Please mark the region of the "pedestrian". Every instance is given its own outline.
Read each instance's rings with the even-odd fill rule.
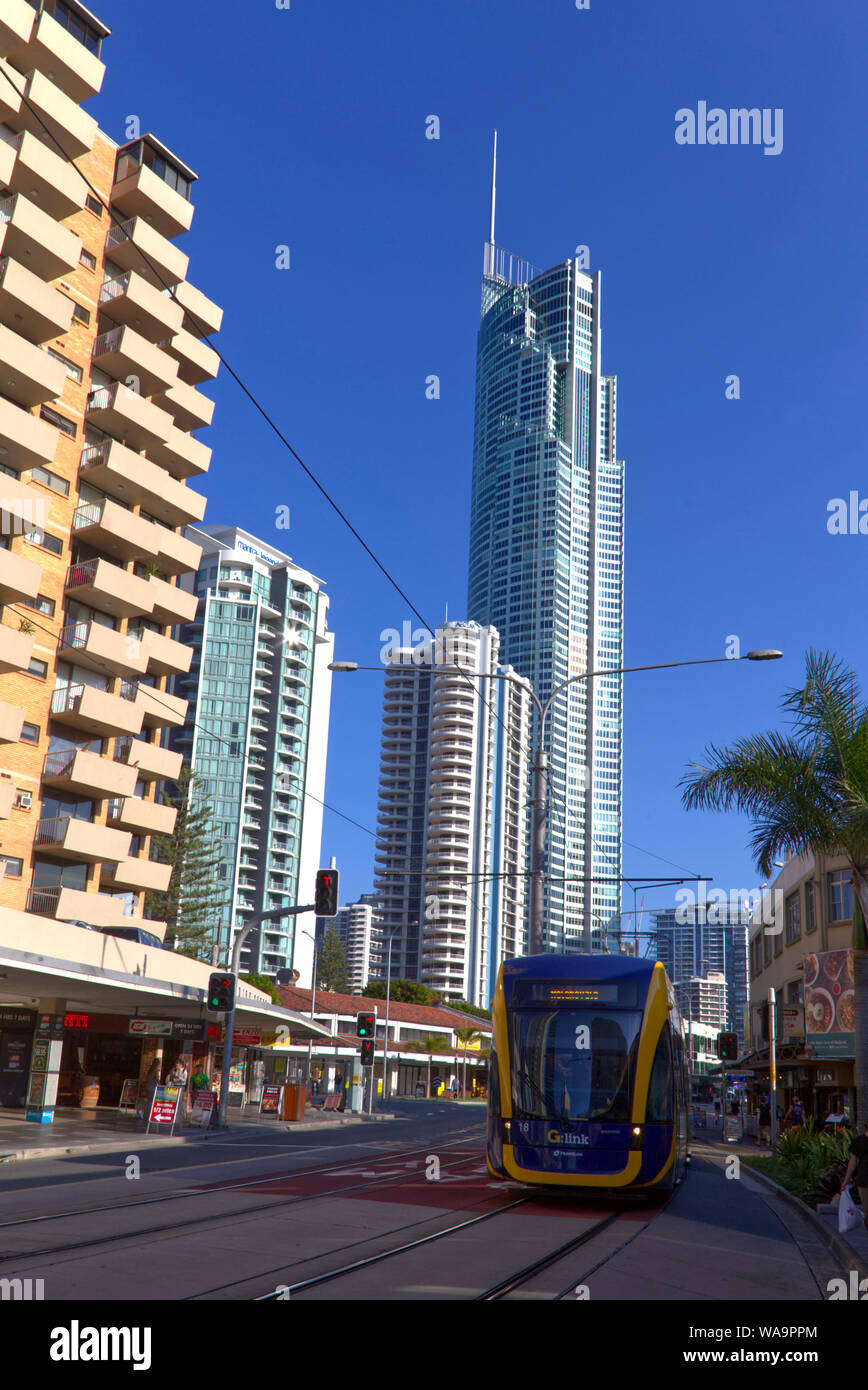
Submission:
[[[798,1096],[794,1096],[793,1100],[784,1117],[784,1128],[800,1128],[805,1127],[806,1122],[804,1108]]]
[[[190,1080],[191,1101],[194,1105],[198,1091],[209,1089],[209,1079],[201,1065],[193,1074]]]
[[[844,1194],[852,1181],[858,1189],[863,1211],[865,1228],[868,1232],[868,1119],[862,1123],[862,1133],[852,1139],[850,1147],[850,1155],[846,1171],[841,1186],[841,1193]]]
[[[721,1111],[721,1104],[719,1099],[714,1100],[714,1110],[716,1115],[720,1115]]]
[[[452,1082],[452,1092],[453,1100],[457,1101],[459,1098],[459,1084],[458,1077],[454,1075]]]
[[[730,1106],[730,1112],[733,1117],[738,1117],[740,1110],[739,1099],[736,1097],[732,1099]]]
[[[771,1108],[768,1099],[761,1103],[759,1108],[758,1131],[758,1143],[770,1144],[771,1140]]]

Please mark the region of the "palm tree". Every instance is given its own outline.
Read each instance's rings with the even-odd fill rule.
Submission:
[[[705,751],[706,766],[696,765],[682,778],[683,803],[687,809],[739,810],[753,822],[751,845],[757,868],[767,879],[779,854],[844,855],[851,871],[854,892],[853,935],[855,996],[855,1077],[858,1120],[868,1119],[868,955],[865,924],[868,919],[868,716],[854,672],[830,653],[808,651],[804,686],[787,692],[780,705],[791,716],[789,733],[775,731],[743,738],[724,750],[711,745]]]
[[[466,1051],[475,1042],[484,1036],[481,1029],[469,1027],[456,1030],[456,1038],[461,1045],[462,1051],[462,1096],[466,1096]]]
[[[408,1042],[405,1046],[428,1054],[427,1072],[426,1095],[430,1097],[431,1085],[431,1070],[432,1058],[434,1054],[441,1054],[451,1051],[448,1043],[445,1038],[440,1035],[427,1035],[423,1040],[415,1040]]]

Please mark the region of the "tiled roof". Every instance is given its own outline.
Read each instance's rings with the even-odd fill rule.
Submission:
[[[490,1021],[467,1014],[444,1005],[439,1006],[411,1004],[390,1000],[389,1017],[391,1021],[453,1029],[477,1027],[484,1033],[490,1033],[492,1025]],[[352,1015],[364,1011],[374,1012],[380,1018],[385,1019],[385,1000],[360,995],[340,994],[317,989],[314,1012]],[[308,1015],[311,1007],[311,991],[288,985],[278,985],[277,990],[284,1007]]]

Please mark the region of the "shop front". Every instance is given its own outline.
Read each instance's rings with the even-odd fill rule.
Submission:
[[[0,1008],[0,1107],[11,1109],[24,1108],[26,1101],[27,1081],[36,1022],[36,1011],[23,1008],[4,1006]]]
[[[208,1023],[203,1020],[160,1020],[105,1014],[67,1012],[64,1016],[63,1047],[57,1099],[57,1107],[97,1108],[118,1108],[125,1081],[136,1081],[138,1085],[137,1102],[140,1110],[147,1095],[149,1078],[153,1079],[155,1069],[159,1082],[166,1081],[176,1063],[183,1063],[187,1070],[187,1078],[208,1066]]]

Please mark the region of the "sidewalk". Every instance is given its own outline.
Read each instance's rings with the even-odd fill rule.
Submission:
[[[136,1115],[120,1114],[115,1109],[58,1109],[51,1125],[40,1125],[26,1121],[19,1113],[0,1110],[0,1164],[20,1160],[57,1157],[82,1153],[110,1152],[133,1144],[137,1146],[174,1145],[212,1140],[231,1134],[247,1135],[253,1125],[268,1133],[283,1136],[297,1131],[312,1132],[349,1125],[377,1122],[400,1118],[392,1113],[356,1114],[345,1112],[328,1112],[324,1115],[317,1109],[308,1108],[302,1121],[287,1121],[261,1116],[255,1108],[248,1114],[231,1111],[226,1129],[211,1128],[204,1130],[184,1124],[175,1128],[174,1134],[160,1133],[152,1126],[150,1134],[146,1134],[144,1123]]]

